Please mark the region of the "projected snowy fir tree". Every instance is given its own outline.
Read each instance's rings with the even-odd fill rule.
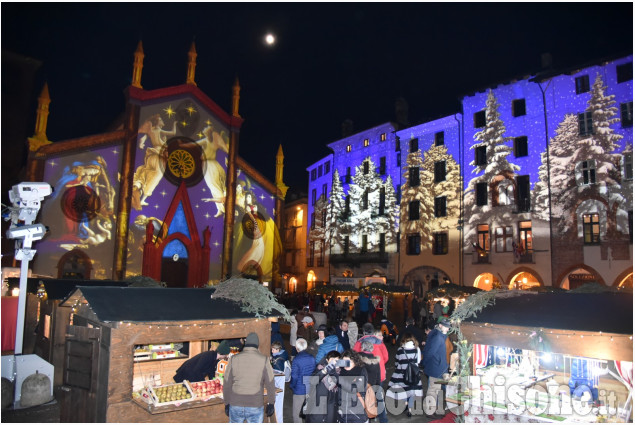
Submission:
[[[599,211],[606,218],[600,221],[605,227],[601,233],[609,238],[617,236],[616,232],[628,235],[628,205],[632,205],[632,180],[623,180],[623,159],[626,153],[632,153],[632,145],[628,143],[622,153],[615,152],[623,136],[615,133],[611,126],[619,122],[614,96],[605,94],[606,88],[599,73],[593,84],[587,110],[580,116],[567,114],[557,128],[555,136],[550,140],[548,164],[546,151],[541,154],[542,163],[539,169],[539,180],[536,184],[534,192],[535,211],[538,217],[544,220],[552,219],[558,233],[570,233],[570,237],[576,237],[574,218],[579,223],[582,215]],[[548,182],[551,189],[551,217],[549,210],[549,199]]]
[[[514,188],[516,187],[515,172],[520,170],[519,166],[508,161],[508,157],[512,150],[506,143],[511,137],[504,137],[506,129],[498,111],[499,105],[495,96],[490,89],[486,103],[486,124],[483,130],[476,133],[473,139],[481,143],[474,144],[470,149],[485,151],[483,156],[477,153],[469,165],[473,166],[472,173],[481,175],[470,180],[464,196],[464,209],[466,217],[469,217],[468,226],[464,241],[466,248],[471,248],[472,244],[476,242],[477,226],[480,223],[509,221],[515,208],[514,201],[514,195],[518,193]],[[494,191],[496,196],[491,196],[490,191]]]

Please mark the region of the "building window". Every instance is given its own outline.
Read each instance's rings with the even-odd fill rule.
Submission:
[[[434,200],[434,207],[435,217],[444,217],[447,215],[446,206],[447,198],[444,196],[440,197],[436,197]]]
[[[346,180],[345,178],[346,183],[350,184],[351,182],[351,168],[349,167],[347,167]]]
[[[600,243],[600,236],[599,213],[594,213],[590,214],[583,214],[583,226],[584,244],[596,244]]]
[[[512,227],[510,226],[496,228],[495,233],[495,244],[496,252],[513,252],[513,240]]]
[[[352,150],[352,144],[351,146],[350,144],[346,146],[346,152],[351,152]]]
[[[313,267],[314,263],[315,251],[315,242],[311,242],[310,248],[310,252],[309,257],[307,260],[307,266],[309,267]]]
[[[505,181],[500,182],[498,186],[498,206],[510,205],[513,203],[514,197],[514,187],[512,183],[508,180],[503,180]]]
[[[348,254],[349,253],[349,249],[350,241],[349,236],[345,236],[344,238],[344,242],[343,246],[344,254]]]
[[[395,150],[396,152],[400,152],[401,151],[400,144],[400,139],[397,135],[395,138]]]
[[[385,141],[386,139],[386,133],[381,133],[380,136],[380,141]]]
[[[416,201],[410,201],[409,204],[409,211],[408,209],[409,216],[409,220],[413,221],[414,220],[418,220],[420,217],[420,204],[418,200],[414,200]]]
[[[582,183],[585,185],[594,184],[596,183],[595,160],[588,160],[586,161],[582,161],[581,166]]]
[[[479,146],[475,148],[475,157],[474,161],[476,166],[479,166],[486,165],[487,160],[486,153],[486,146]]]
[[[435,133],[435,146],[440,146],[444,145],[444,131],[439,132]]]
[[[416,255],[420,254],[420,246],[421,238],[419,234],[414,234],[412,235],[408,235],[407,240],[407,255]]]
[[[369,161],[364,161],[363,166],[363,174],[368,174],[369,170]]]
[[[315,229],[315,213],[311,213],[311,230]]]
[[[580,94],[588,92],[590,90],[589,77],[588,75],[582,75],[584,76],[576,77],[575,82],[576,90],[576,94]]]
[[[327,196],[327,185],[325,182],[322,186],[322,196],[325,200]]]
[[[379,252],[383,254],[385,251],[385,233],[380,233],[379,238]]]
[[[316,202],[316,189],[313,189],[312,192],[312,205],[314,206]]]
[[[532,225],[531,221],[520,221],[519,224],[519,239],[521,252],[528,253],[533,250],[533,242]]]
[[[477,226],[477,244],[483,249],[488,252],[490,251],[490,244],[489,225],[486,224],[482,224]]]
[[[364,138],[363,145],[364,147],[368,147],[369,145],[369,140],[367,137],[365,140]]]
[[[400,167],[401,165],[401,152],[398,152],[397,155],[397,166]]]
[[[435,233],[434,236],[433,255],[444,255],[448,253],[448,233]]]
[[[487,205],[487,183],[476,183],[476,205],[481,206],[483,206]]]
[[[439,183],[445,181],[446,179],[446,161],[438,161],[434,163],[434,173],[435,183]]]
[[[311,170],[311,181],[314,181],[316,178],[316,169],[312,169],[314,170]]]
[[[633,66],[632,62],[624,64],[616,66],[617,76],[617,82],[620,83],[632,80],[632,76]]]
[[[485,127],[486,125],[486,114],[485,110],[477,112],[473,115],[474,120],[474,127],[477,128]]]
[[[321,227],[325,227],[326,226],[327,216],[327,210],[325,207],[322,211],[322,220]]]
[[[514,153],[515,157],[523,157],[528,156],[528,140],[527,136],[522,136],[514,138]]]
[[[420,185],[420,172],[419,167],[410,167],[409,170],[409,183],[410,187],[415,187]]]
[[[526,106],[525,99],[517,99],[512,101],[512,115],[515,117],[526,115]]]
[[[362,234],[361,248],[361,252],[363,253],[367,252],[368,237],[365,233],[363,236]]]
[[[517,195],[518,193],[517,200],[518,210],[522,212],[530,211],[530,175],[521,175],[516,177]]]
[[[414,138],[410,140],[409,152],[411,153],[416,152],[419,150],[418,143],[418,138]]]
[[[620,104],[621,115],[621,119],[622,127],[633,127],[633,102],[628,102]]]
[[[380,175],[385,175],[386,173],[386,157],[384,156],[385,157],[380,157],[380,161],[379,172]]]
[[[344,213],[346,218],[348,219],[350,216],[350,197],[347,195],[345,199],[345,209]]]
[[[330,161],[327,161],[324,165],[324,173],[326,174],[330,172]]]
[[[385,188],[383,187],[380,188],[379,203],[379,216],[384,215],[385,211]]]
[[[631,152],[627,152],[623,154],[623,166],[624,174],[623,172],[624,179],[628,180],[632,180],[633,178],[633,153]]]
[[[362,209],[364,210],[368,209],[368,202],[369,196],[368,189],[366,189],[363,194],[362,199]]]
[[[321,177],[323,174],[323,165],[319,165],[318,170],[318,177]]]
[[[593,125],[592,112],[586,112],[584,113],[578,114],[579,135],[584,136],[593,134]]]
[[[323,267],[324,265],[324,243],[321,241],[320,241],[318,246],[319,246],[317,262],[317,267]]]

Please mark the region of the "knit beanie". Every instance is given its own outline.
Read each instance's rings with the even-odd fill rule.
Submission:
[[[258,348],[259,344],[259,339],[257,334],[253,332],[252,332],[247,335],[245,342],[245,346],[251,346],[257,348]]]
[[[216,350],[217,354],[223,355],[227,355],[230,353],[230,349],[229,345],[226,340],[223,340],[219,345]]]

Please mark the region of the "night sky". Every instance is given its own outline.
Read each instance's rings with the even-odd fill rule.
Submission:
[[[527,3],[523,4],[403,3],[302,3],[221,3],[162,3],[68,4],[2,3],[2,49],[43,62],[35,81],[28,135],[33,133],[36,99],[46,79],[52,99],[47,134],[52,142],[105,132],[124,110],[124,90],[131,82],[134,49],[141,38],[145,53],[142,86],[149,90],[185,83],[188,50],[195,39],[197,51],[196,84],[225,111],[231,110],[231,87],[237,75],[241,85],[240,114],[245,120],[240,137],[239,155],[273,181],[277,148],[281,143],[285,154],[285,181],[290,187],[307,191],[306,167],[328,154],[327,144],[341,138],[341,123],[346,119],[353,120],[355,133],[394,119],[394,101],[402,95],[409,104],[409,122],[413,125],[460,111],[459,97],[541,70],[541,53],[550,52],[556,69],[585,65],[609,56],[633,53],[633,4],[629,3]],[[264,44],[264,38],[269,31],[278,39],[272,47]]]

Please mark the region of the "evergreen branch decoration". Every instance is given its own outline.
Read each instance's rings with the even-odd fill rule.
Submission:
[[[255,280],[242,278],[233,277],[214,286],[215,290],[210,298],[221,298],[236,302],[240,305],[242,311],[255,314],[255,316],[260,318],[270,315],[279,315],[283,317],[287,320],[291,319],[289,312],[283,305],[278,302],[272,292]]]
[[[450,319],[453,322],[459,324],[467,318],[472,317],[476,317],[476,314],[486,307],[494,304],[497,293],[502,292],[497,290],[493,290],[489,291],[483,291],[473,294],[466,298],[464,302],[457,306]]]
[[[393,285],[388,285],[375,282],[375,283],[362,287],[358,287],[355,285],[337,284],[320,286],[310,290],[309,292],[313,294],[319,294],[330,295],[334,293],[349,293],[353,295],[361,294],[362,292],[367,291],[371,294],[410,294],[414,292],[408,287]]]
[[[127,278],[126,281],[129,282],[129,287],[167,287],[166,282],[158,281],[150,277],[141,275],[137,275]]]

